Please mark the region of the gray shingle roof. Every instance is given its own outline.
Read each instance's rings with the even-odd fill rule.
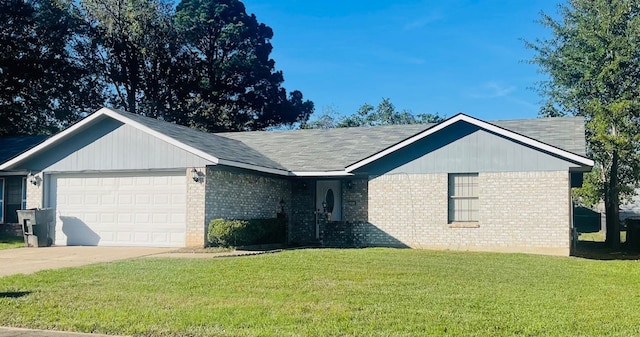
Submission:
[[[555,118],[544,118],[511,120],[505,120],[490,122],[495,125],[526,136],[539,141],[582,156],[586,156],[585,122],[583,117],[559,117]]]
[[[414,125],[398,125],[370,127],[282,131],[264,131],[225,133],[219,133],[218,135],[240,141],[259,151],[267,157],[281,164],[292,171],[326,171],[341,170],[350,165],[385,149],[429,128],[435,124],[416,124]],[[548,144],[570,152],[585,156],[584,120],[579,117],[554,118],[495,121],[490,123]]]
[[[49,136],[24,136],[20,137],[6,137],[0,138],[0,164],[18,155],[45,140]]]
[[[363,159],[403,140],[429,127],[431,125],[405,125],[403,126],[365,127],[280,131],[263,131],[228,133],[217,134],[222,136],[238,140],[256,149],[271,159],[280,163],[292,171],[326,171],[343,170],[346,166]]]
[[[184,144],[202,151],[215,157],[220,159],[249,164],[273,169],[287,170],[281,164],[272,160],[248,145],[237,140],[197,130],[187,127],[135,114],[114,109],[110,109],[127,118],[174,139]]]
[[[372,127],[275,131],[231,132],[212,134],[123,111],[113,110],[123,116],[185,144],[221,159],[275,169],[303,172],[332,171],[342,171],[346,167],[398,143],[431,127],[436,124],[395,125]],[[489,123],[570,152],[585,156],[585,139],[584,120],[580,117],[563,117],[561,118],[545,118],[493,121]]]

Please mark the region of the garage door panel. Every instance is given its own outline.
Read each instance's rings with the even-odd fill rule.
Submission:
[[[107,242],[112,242],[117,241],[117,232],[103,231],[101,233],[101,240]]]
[[[134,199],[132,195],[128,194],[127,193],[126,191],[124,192],[121,191],[118,195],[117,200],[117,204],[123,206],[132,204]]]
[[[186,179],[184,174],[156,175],[115,174],[111,176],[85,174],[76,176],[51,176],[50,200],[59,215],[56,230],[56,244],[61,245],[145,246],[179,247],[185,244],[186,202]],[[70,221],[71,217],[77,220]]]

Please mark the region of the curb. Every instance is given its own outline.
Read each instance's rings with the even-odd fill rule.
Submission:
[[[20,336],[29,337],[96,337],[127,337],[129,336],[110,335],[90,333],[86,333],[63,331],[48,330],[32,329],[9,327],[0,326],[0,337],[22,337]]]

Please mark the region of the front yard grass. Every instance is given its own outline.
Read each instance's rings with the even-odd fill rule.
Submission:
[[[148,336],[640,336],[640,265],[638,261],[605,261],[532,255],[385,249],[302,249],[248,257],[209,259],[171,259],[147,258],[0,278],[0,322],[6,326]]]
[[[17,248],[20,247],[24,247],[24,239],[21,235],[20,237],[16,236],[9,235],[4,233],[0,233],[0,250],[7,249]]]

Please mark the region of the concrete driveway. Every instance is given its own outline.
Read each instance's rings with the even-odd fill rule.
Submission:
[[[176,249],[174,248],[119,247],[98,247],[76,246],[57,246],[55,247],[29,248],[23,248],[0,250],[0,277],[16,274],[30,274],[41,270],[80,266],[85,265],[102,262],[106,262],[141,257],[169,252]]]

